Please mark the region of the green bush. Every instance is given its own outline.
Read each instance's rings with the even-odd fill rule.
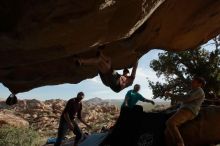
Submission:
[[[40,135],[35,131],[31,128],[18,128],[7,125],[3,125],[0,129],[0,146],[37,146],[41,145]]]

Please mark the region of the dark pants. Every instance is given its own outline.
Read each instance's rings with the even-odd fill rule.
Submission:
[[[58,134],[56,142],[54,145],[55,146],[60,146],[63,139],[68,129],[68,124],[64,118],[62,117],[61,117],[59,126],[58,130]],[[74,128],[73,133],[76,135],[74,143],[74,146],[78,143],[82,136],[82,133],[78,125],[74,122],[73,124]]]

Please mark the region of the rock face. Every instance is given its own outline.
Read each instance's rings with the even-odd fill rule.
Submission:
[[[1,21],[0,28],[0,81],[14,93],[27,91],[40,86],[67,83],[77,83],[84,79],[96,76],[98,72],[96,67],[77,67],[75,64],[76,56],[86,58],[95,56],[97,49],[101,46],[105,54],[112,58],[113,68],[118,69],[131,66],[135,59],[146,53],[151,49],[157,48],[161,49],[178,51],[182,50],[191,49],[205,42],[220,33],[220,1],[208,0],[128,0],[85,0],[81,1],[73,0],[46,0],[8,0],[0,2],[0,17]]]
[[[0,109],[4,110],[0,112],[0,125],[5,123],[9,123],[11,125],[17,124],[18,125],[22,125],[29,124],[43,136],[57,136],[57,130],[59,122],[60,116],[65,106],[66,101],[58,99],[43,101],[39,101],[34,99],[32,100],[21,100],[15,105],[11,106],[7,106],[4,102],[0,102]],[[94,99],[90,101],[92,102],[88,101],[83,102],[82,116],[85,121],[93,127],[93,132],[98,132],[103,127],[107,127],[113,126],[115,122],[119,115],[119,110],[116,106],[106,102],[100,100],[96,104]],[[79,124],[83,131],[87,131],[86,127],[79,122]]]
[[[167,136],[169,143],[165,143],[164,131],[166,127],[166,122],[168,118],[174,114],[173,112],[147,112],[149,113],[143,112],[141,107],[136,106],[132,109],[126,108],[123,109],[111,133],[107,137],[103,143],[103,145],[118,146],[141,146],[145,145],[150,146],[175,146],[170,139],[173,139]],[[220,125],[218,124],[220,120],[219,114],[220,112],[220,106],[208,106],[206,107],[202,107],[198,116],[194,119],[184,124],[179,127],[181,134],[184,140],[185,146],[202,146],[207,145],[216,144],[220,142]]]

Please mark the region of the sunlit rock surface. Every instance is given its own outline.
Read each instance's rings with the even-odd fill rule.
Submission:
[[[86,58],[95,56],[97,50],[101,45],[105,54],[112,58],[113,68],[118,69],[131,66],[136,57],[140,57],[150,50],[154,48],[179,51],[181,50],[192,49],[220,33],[220,1],[214,0],[125,0],[85,0],[81,1],[73,0],[8,0],[0,2],[0,81],[14,93],[27,91],[40,86],[67,83],[77,83],[87,78],[92,78],[98,74],[97,67],[77,67],[75,63],[76,57],[82,57]]]
[[[0,127],[4,125],[5,124],[10,125],[16,127],[27,127],[25,128],[29,127],[29,125],[28,121],[27,121],[24,119],[20,117],[15,115],[11,112],[6,110],[1,110],[0,113]]]

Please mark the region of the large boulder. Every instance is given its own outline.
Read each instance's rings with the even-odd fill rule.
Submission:
[[[8,111],[0,111],[0,127],[5,124],[6,124],[17,127],[27,127],[25,128],[29,127],[29,122],[20,117],[19,117]]]
[[[0,81],[11,91],[15,93],[27,91],[40,86],[67,83],[77,83],[87,78],[91,78],[97,75],[98,72],[96,67],[76,67],[75,60],[79,57],[94,57],[99,47],[102,46],[103,52],[107,55],[112,58],[113,68],[118,69],[131,66],[137,57],[140,57],[151,49],[157,48],[160,49],[180,51],[181,50],[192,49],[199,45],[206,42],[220,33],[220,1],[214,0],[121,0],[52,0],[9,0],[0,2],[0,17],[1,21],[0,28]]]
[[[165,111],[161,112],[143,112],[143,108],[139,106],[136,106],[132,109],[126,108],[122,109],[121,113],[110,135],[103,141],[101,146],[109,145],[114,146],[124,145],[129,146],[166,146],[166,145],[165,142],[164,131],[166,127],[165,124],[168,118],[173,115],[176,111],[170,112]],[[198,116],[194,119],[185,123],[178,128],[180,128],[180,132],[184,140],[186,146],[201,146],[213,144],[216,144],[220,142],[220,124],[219,126],[220,118],[219,116],[220,112],[220,106],[209,106],[207,107],[202,107],[200,112]],[[169,144],[168,146],[174,146],[174,144]],[[171,138],[169,136],[169,141]]]

